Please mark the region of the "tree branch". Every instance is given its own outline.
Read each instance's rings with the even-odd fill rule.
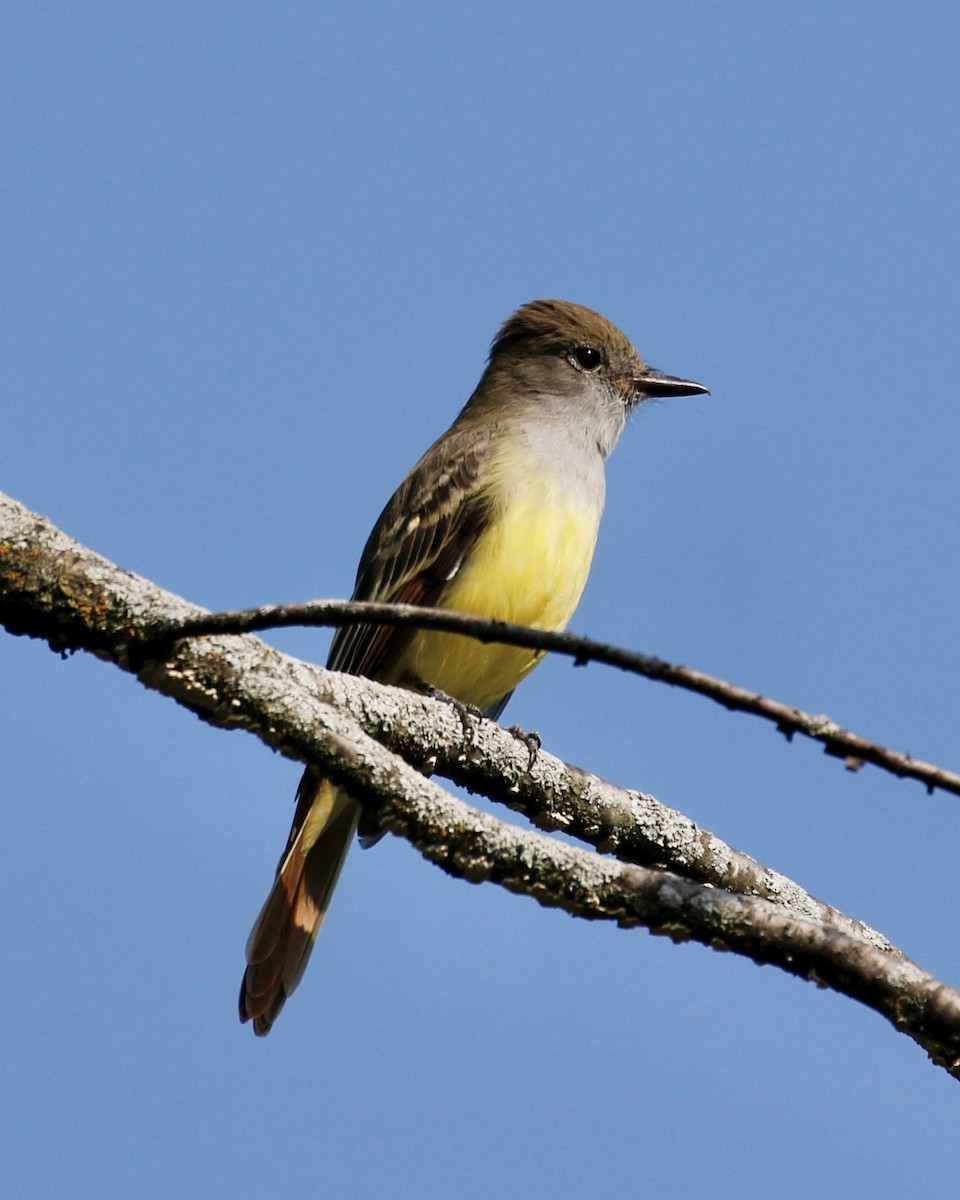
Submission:
[[[883,746],[843,728],[827,716],[813,714],[688,667],[570,633],[537,630],[447,610],[408,605],[335,600],[316,600],[302,604],[261,606],[253,609],[205,614],[164,630],[155,643],[143,646],[143,653],[164,657],[178,638],[223,633],[240,633],[295,626],[334,626],[356,624],[390,624],[463,633],[485,643],[494,642],[547,651],[573,657],[577,666],[594,661],[703,695],[731,710],[745,712],[772,722],[789,739],[798,734],[822,742],[826,754],[843,759],[848,769],[857,770],[867,762],[901,778],[913,778],[925,784],[928,793],[940,789],[960,796],[960,774]]]
[[[531,766],[527,747],[495,722],[478,719],[465,746],[463,722],[447,704],[358,677],[331,672],[275,652],[254,637],[181,641],[168,659],[145,658],[142,647],[155,645],[158,630],[200,621],[205,611],[114,565],[68,538],[44,519],[3,498],[0,502],[0,620],[11,632],[43,637],[57,651],[84,649],[134,672],[145,685],[172,696],[209,722],[229,728],[242,724],[287,756],[305,760],[310,755],[285,741],[288,724],[330,721],[330,710],[350,716],[367,734],[422,769],[439,770],[453,781],[520,811],[545,830],[561,830],[636,865],[667,866],[691,878],[732,892],[764,898],[809,918],[847,931],[891,953],[892,943],[870,927],[821,902],[792,881],[733,848],[682,814],[642,792],[626,790],[567,764],[541,749]],[[270,691],[246,698],[249,717],[224,700],[224,682],[215,674],[200,684],[186,668],[207,660],[204,651],[228,657],[233,671],[260,682],[272,676]],[[275,712],[272,706],[276,697],[300,696],[295,716]]]
[[[549,790],[539,809],[540,818],[583,833],[593,827],[595,843],[640,857],[674,859],[678,844],[656,838],[658,821],[679,835],[680,858],[706,876],[705,833],[682,817],[673,825],[651,798],[625,792],[542,754],[525,780],[526,754],[507,733],[481,721],[464,754],[462,728],[448,706],[364,680],[325,672],[276,652],[252,636],[181,641],[169,659],[138,663],[140,681],[177,699],[213,725],[247,729],[290,757],[313,762],[371,808],[385,826],[407,838],[448,872],[473,881],[490,880],[576,914],[728,949],[831,987],[874,1008],[925,1048],[936,1063],[960,1078],[960,995],[911,963],[877,934],[816,902],[789,881],[776,902],[722,891],[663,871],[625,863],[507,825],[460,802],[369,735],[360,722],[419,762],[441,758],[473,781],[493,770],[493,755],[505,750],[509,769],[497,789],[526,804],[539,782]],[[41,637],[57,650],[85,649],[131,670],[131,652],[171,623],[195,619],[202,610],[97,556],[14,502],[0,496],[0,620],[11,632]],[[753,887],[759,878],[774,896],[779,878],[714,840],[728,854],[729,870],[715,871],[728,885]],[[644,828],[635,841],[628,825],[639,811]],[[790,910],[810,903],[815,920]]]

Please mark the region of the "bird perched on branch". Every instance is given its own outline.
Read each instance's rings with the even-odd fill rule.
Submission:
[[[538,629],[563,630],[572,616],[588,578],[605,498],[605,459],[619,440],[631,411],[646,398],[706,393],[703,385],[656,371],[645,363],[626,336],[599,313],[572,303],[542,299],[523,306],[505,322],[493,342],[488,365],[473,395],[450,427],[421,458],[388,503],[370,535],[360,561],[353,599],[441,607]],[[301,779],[292,828],[273,885],[247,942],[247,966],[240,993],[240,1016],[264,1036],[300,980],[361,817],[360,803],[309,766]],[[543,652],[479,641],[463,635],[380,625],[353,625],[337,630],[327,662],[330,668],[417,690],[434,689],[497,718],[515,688],[539,662]]]

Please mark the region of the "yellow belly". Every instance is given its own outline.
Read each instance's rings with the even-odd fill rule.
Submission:
[[[451,584],[442,607],[530,627],[555,631],[565,629],[580,599],[590,569],[598,531],[599,513],[590,506],[585,510],[551,487],[541,486],[513,496],[499,519],[494,519]],[[542,652],[500,645],[487,645],[463,636],[426,632],[417,635],[404,658],[403,673],[407,678],[423,681],[458,699],[484,709],[512,691],[543,657]]]

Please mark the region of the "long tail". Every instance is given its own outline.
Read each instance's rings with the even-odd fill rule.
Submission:
[[[247,967],[240,990],[239,1007],[241,1021],[253,1020],[254,1033],[265,1037],[303,974],[356,829],[361,807],[356,802],[308,769],[302,778],[297,798],[297,807],[286,849],[278,867],[275,882],[251,931],[246,948]]]

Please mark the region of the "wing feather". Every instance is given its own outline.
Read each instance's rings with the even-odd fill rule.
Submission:
[[[427,452],[388,503],[371,533],[360,562],[352,599],[438,606],[456,571],[489,522],[490,512],[481,483],[494,451],[494,430],[474,427],[449,432]],[[333,669],[377,678],[386,674],[416,631],[387,625],[345,625],[335,635],[327,663]]]

